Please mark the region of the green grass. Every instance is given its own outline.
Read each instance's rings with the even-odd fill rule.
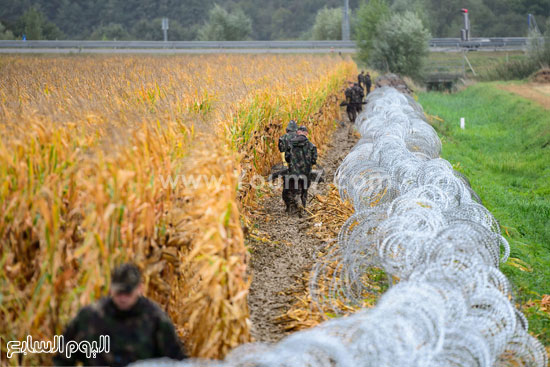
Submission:
[[[511,245],[511,259],[500,268],[511,281],[516,291],[517,299],[530,321],[530,329],[546,345],[550,345],[550,315],[544,313],[531,301],[540,299],[545,294],[550,294],[550,113],[535,103],[496,88],[496,83],[480,83],[455,94],[445,94],[433,92],[419,94],[419,100],[427,114],[440,116],[445,122],[433,121],[443,143],[443,156],[470,179],[473,189],[481,196],[483,203],[493,214],[501,224],[502,232]],[[459,119],[465,116],[466,130],[459,129]]]
[[[522,51],[471,51],[466,54],[475,71],[478,76],[484,74],[496,66],[507,61],[514,61],[527,59],[525,55]],[[463,56],[461,52],[431,52],[428,57],[425,67],[425,73],[445,72],[452,73],[462,73],[463,69]],[[466,63],[465,65],[466,73],[467,77],[473,77],[473,74]]]

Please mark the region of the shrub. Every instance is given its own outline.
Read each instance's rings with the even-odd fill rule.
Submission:
[[[342,8],[323,8],[317,13],[316,17],[315,22],[312,28],[312,39],[317,40],[338,40],[342,39]]]
[[[112,23],[107,25],[101,26],[94,30],[90,37],[91,39],[100,40],[126,40],[130,38],[129,34],[123,25],[116,23]]]
[[[229,13],[217,4],[210,12],[208,21],[199,31],[199,39],[205,41],[233,41],[244,40],[248,38],[252,32],[252,20],[241,11]]]
[[[357,13],[355,32],[355,37],[359,51],[358,57],[362,62],[367,62],[370,54],[372,50],[373,42],[376,36],[377,26],[389,17],[390,11],[386,1],[384,0],[371,0],[367,2],[363,2]]]
[[[16,39],[11,31],[6,29],[4,25],[0,22],[0,40],[11,40]]]
[[[30,7],[17,21],[14,30],[16,34],[21,36],[24,34],[28,40],[47,40],[60,39],[64,37],[63,33],[59,29],[55,24],[47,20],[43,13],[34,7]]]
[[[416,78],[420,76],[420,71],[425,60],[428,54],[428,42],[431,36],[429,32],[423,25],[420,19],[413,12],[406,12],[402,14],[397,14],[379,24],[373,44],[371,56],[368,61],[372,66],[378,69]]]
[[[546,32],[543,37],[539,34],[531,34],[529,39],[528,48],[528,58],[521,60],[501,63],[489,70],[481,76],[481,79],[489,81],[496,80],[505,80],[524,79],[530,76],[540,69],[550,66],[550,20],[548,20],[546,28]]]

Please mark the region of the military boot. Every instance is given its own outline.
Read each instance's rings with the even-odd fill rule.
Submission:
[[[289,209],[288,214],[293,215],[297,213],[298,211],[298,207],[296,203],[295,202],[291,204]]]

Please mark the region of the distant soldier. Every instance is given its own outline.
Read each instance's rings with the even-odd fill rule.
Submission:
[[[364,74],[364,70],[362,70],[360,74],[358,76],[358,83],[361,88],[364,89],[363,86],[366,86],[366,75]]]
[[[284,154],[285,161],[288,147],[289,149],[291,139],[295,137],[298,127],[296,121],[292,120],[288,123],[286,130],[286,134],[280,137],[278,143],[278,148],[280,152]],[[289,195],[288,188],[284,184],[282,194],[282,198],[286,205],[287,202],[287,198]],[[287,213],[290,209],[287,203]],[[283,179],[287,178],[283,174]],[[289,172],[286,169],[285,172]]]
[[[362,110],[363,112],[363,100],[365,97],[365,93],[361,87],[360,88],[359,84],[355,83],[354,85],[353,83],[353,105],[354,103],[358,115]]]
[[[353,102],[357,111],[358,114],[362,111],[362,107],[364,96],[364,92],[362,88],[360,87],[358,83],[354,83],[353,90],[354,92],[353,97]]]
[[[114,269],[111,278],[110,296],[103,298],[92,304],[81,309],[77,315],[68,325],[64,333],[64,340],[65,346],[72,341],[79,343],[86,341],[100,343],[100,336],[109,336],[109,346],[108,351],[103,351],[89,358],[82,352],[75,352],[68,359],[65,353],[60,353],[54,357],[54,364],[58,366],[71,366],[81,363],[87,366],[125,366],[133,362],[140,360],[166,357],[177,360],[187,358],[171,321],[156,303],[142,296],[143,288],[140,271],[134,264],[127,263]]]
[[[311,181],[310,176],[311,176],[312,166],[316,164],[318,156],[317,149],[314,144],[309,141],[307,137],[308,131],[305,126],[300,126],[295,137],[291,139],[289,147],[285,154],[285,159],[289,165],[289,170],[288,174],[285,178],[285,188],[283,196],[287,209],[287,212],[292,213],[297,210],[296,196],[300,196],[303,208],[307,206],[307,196]]]
[[[372,84],[371,77],[369,72],[368,71],[364,79],[367,92],[367,96],[370,92]]]
[[[353,82],[349,82],[349,86],[348,87],[345,91],[345,95],[346,99],[345,103],[346,107],[346,111],[349,119],[351,123],[355,122],[355,120],[357,112],[356,108],[353,103],[354,97],[354,91],[353,87],[354,83]]]
[[[350,122],[354,123],[358,113],[362,111],[362,104],[364,96],[363,90],[359,87],[357,83],[350,82],[348,87],[345,92],[346,100],[346,109]]]

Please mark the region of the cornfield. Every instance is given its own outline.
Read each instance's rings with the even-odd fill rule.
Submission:
[[[135,261],[143,271],[147,295],[159,303],[170,315],[191,356],[221,358],[233,347],[250,340],[247,301],[250,276],[247,272],[248,253],[243,238],[247,209],[256,204],[255,186],[247,182],[256,174],[264,175],[279,158],[275,141],[284,132],[283,124],[293,118],[310,128],[312,141],[321,146],[327,141],[339,112],[336,96],[347,79],[356,72],[354,63],[336,56],[176,56],[164,57],[124,56],[28,57],[0,57],[0,304],[2,349],[8,340],[22,340],[31,334],[35,340],[51,340],[80,308],[107,293],[111,268],[124,261]],[[49,363],[48,356],[28,354],[8,363],[29,365]],[[195,185],[174,178],[203,178]]]

